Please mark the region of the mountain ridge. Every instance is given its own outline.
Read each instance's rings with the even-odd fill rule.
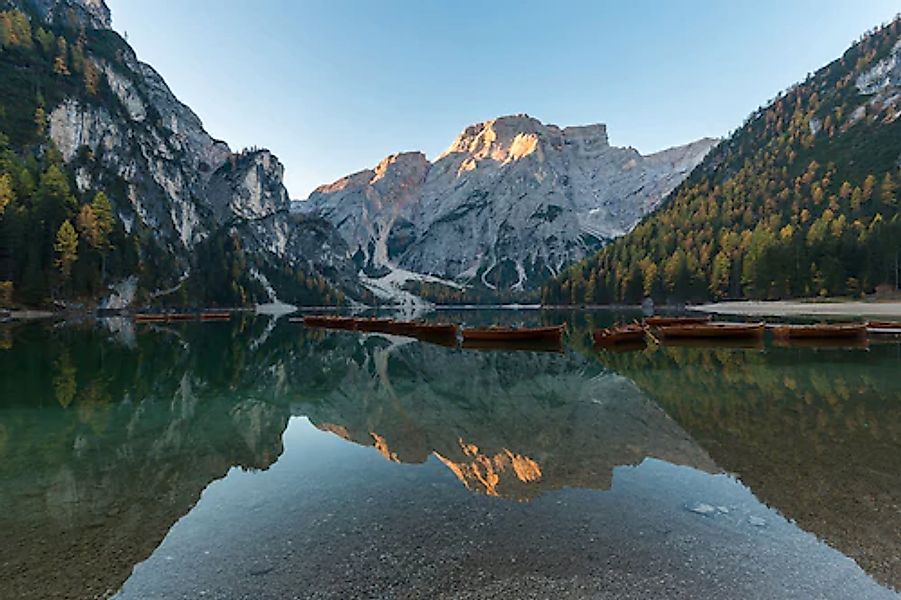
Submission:
[[[551,304],[637,303],[647,296],[658,302],[704,301],[735,298],[766,299],[823,296],[855,296],[899,289],[899,257],[901,253],[901,218],[898,207],[898,183],[901,177],[901,23],[901,17],[866,34],[838,58],[753,112],[731,136],[718,145],[656,211],[645,218],[632,232],[579,263],[542,288],[542,301]]]
[[[10,189],[1,208],[4,235],[0,245],[0,278],[6,281],[3,294],[26,306],[45,303],[50,299],[99,299],[111,293],[107,301],[119,306],[135,303],[241,305],[276,300],[319,303],[343,302],[345,293],[365,299],[368,293],[358,284],[347,248],[324,221],[290,215],[290,199],[283,183],[284,167],[269,150],[254,148],[233,152],[225,142],[211,137],[194,111],[176,98],[157,70],[138,59],[133,49],[110,27],[109,12],[103,0],[4,0],[0,35],[0,67],[6,82],[0,96],[0,176]],[[110,217],[103,237],[92,230],[96,205],[89,200],[102,193]],[[67,248],[64,268],[56,269],[62,255],[54,248]],[[42,234],[29,237],[25,232],[38,228]],[[33,185],[46,179],[53,188]]]
[[[391,154],[373,168],[361,170],[315,189],[305,201],[294,201],[293,211],[317,214],[331,222],[355,253],[358,266],[373,277],[398,268],[459,284],[493,290],[534,288],[574,260],[584,257],[590,249],[629,230],[646,211],[655,206],[700,160],[717,141],[707,138],[644,156],[633,148],[610,147],[605,124],[563,127],[545,123],[524,113],[500,117],[465,127],[445,151],[431,161],[420,151]]]

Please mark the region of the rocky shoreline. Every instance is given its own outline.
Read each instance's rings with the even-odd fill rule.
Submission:
[[[800,316],[835,316],[858,317],[901,317],[901,301],[882,302],[842,301],[832,301],[807,302],[794,300],[796,301],[743,301],[712,303],[691,307],[691,309],[710,313],[749,316],[775,316],[779,317]]]

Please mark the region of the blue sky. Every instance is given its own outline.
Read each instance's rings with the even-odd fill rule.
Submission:
[[[159,70],[177,96],[199,114],[209,132],[237,149],[251,145],[270,148],[286,165],[286,184],[293,198],[305,198],[314,187],[375,164],[384,156],[398,151],[423,150],[430,158],[441,152],[466,125],[506,114],[525,112],[561,126],[605,122],[614,145],[633,146],[644,154],[705,136],[723,136],[738,126],[749,113],[779,92],[839,55],[866,30],[892,18],[901,7],[896,0],[759,0],[505,1],[489,2],[288,0],[109,0],[115,30],[126,34],[139,57]]]

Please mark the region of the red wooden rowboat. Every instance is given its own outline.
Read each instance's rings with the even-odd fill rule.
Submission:
[[[305,326],[338,329],[354,329],[356,325],[356,319],[349,317],[325,315],[309,315],[303,317],[302,321]]]
[[[226,311],[208,311],[200,314],[201,321],[226,321],[230,320],[232,316],[230,312]]]
[[[749,338],[762,337],[765,330],[764,322],[754,323],[741,323],[709,322],[711,323],[661,326],[656,331],[657,335],[665,339],[710,339],[733,338]]]
[[[565,325],[531,328],[494,327],[484,328],[472,328],[464,329],[462,333],[464,341],[554,341],[559,342],[562,338]]]
[[[850,324],[827,324],[805,325],[777,325],[771,326],[775,338],[782,339],[852,339],[866,337],[867,327],[865,323],[852,323]]]
[[[593,339],[596,346],[605,346],[623,343],[633,343],[643,341],[645,337],[645,330],[640,324],[628,324],[596,330],[593,334]]]
[[[197,319],[197,314],[193,313],[167,313],[166,316],[167,321],[188,321]]]
[[[708,314],[703,316],[681,317],[651,316],[644,319],[644,325],[651,327],[655,327],[675,325],[682,325],[703,324],[711,321],[711,318]]]
[[[166,322],[166,315],[162,314],[152,313],[138,313],[133,316],[134,322]]]
[[[393,323],[392,319],[382,318],[359,318],[355,319],[355,328],[360,331],[371,332],[387,331]]]
[[[458,331],[458,326],[454,324],[438,323],[414,323],[412,326],[412,333],[414,337],[427,336],[443,336],[456,338]]]

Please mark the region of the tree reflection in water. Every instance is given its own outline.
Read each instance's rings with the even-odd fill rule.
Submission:
[[[897,346],[877,346],[858,354],[797,349],[747,350],[651,347],[632,353],[595,353],[585,339],[592,326],[609,324],[615,316],[572,317],[569,350],[563,354],[468,351],[357,333],[332,333],[248,317],[231,323],[142,326],[135,332],[127,322],[50,328],[36,324],[4,330],[0,356],[0,506],[0,526],[13,542],[0,547],[0,592],[15,590],[16,596],[45,597],[82,589],[87,597],[117,589],[136,565],[155,549],[174,522],[193,507],[206,486],[233,468],[266,469],[282,454],[282,434],[291,415],[305,415],[319,428],[378,451],[390,460],[416,464],[434,456],[474,492],[522,501],[564,487],[607,490],[615,465],[636,465],[649,456],[711,472],[722,468],[739,476],[759,498],[853,558],[879,580],[897,587],[899,547],[894,531],[901,484],[893,461],[899,456],[901,398]],[[538,312],[525,318],[546,322],[550,318]]]

